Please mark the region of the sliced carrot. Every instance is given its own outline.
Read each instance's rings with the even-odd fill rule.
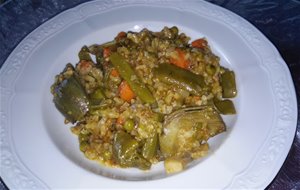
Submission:
[[[194,96],[194,98],[196,101],[200,100],[200,96]]]
[[[201,38],[196,40],[191,43],[192,47],[198,48],[202,48],[207,47],[208,43],[206,40],[207,39]]]
[[[188,60],[187,60],[185,55],[186,55],[184,51],[178,48],[174,49],[176,50],[177,56],[173,57],[171,57],[170,62],[175,65],[182,68],[186,69],[188,68],[190,64]]]
[[[115,38],[116,41],[118,41],[125,37],[126,37],[127,33],[123,31],[119,32],[117,36]]]
[[[109,56],[111,52],[111,51],[109,47],[105,47],[103,50],[103,57],[105,58],[109,57]]]
[[[119,94],[121,98],[122,99],[128,102],[132,101],[130,100],[134,98],[135,98],[135,94],[134,93],[126,81],[122,81],[122,82],[119,87]]]
[[[116,123],[120,125],[124,124],[125,120],[121,117],[118,117]]]
[[[112,69],[111,71],[111,75],[114,77],[118,77],[119,76],[119,72],[115,69]]]
[[[79,69],[80,74],[86,74],[90,72],[92,68],[93,63],[91,61],[81,60],[79,64],[77,65],[78,71]]]

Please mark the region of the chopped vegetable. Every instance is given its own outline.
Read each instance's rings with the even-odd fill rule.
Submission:
[[[116,123],[120,125],[123,125],[125,121],[124,120],[122,117],[118,117]]]
[[[185,90],[186,90],[195,95],[199,95],[203,94],[203,92],[207,91],[207,86],[205,82],[203,77],[201,75],[197,75],[189,71],[170,64],[161,64],[156,68],[154,70],[154,75],[160,80],[169,84],[173,84]]]
[[[130,100],[134,98],[135,98],[135,94],[134,93],[126,81],[124,81],[120,84],[119,89],[119,94],[122,99],[128,102],[132,101]]]
[[[58,110],[64,115],[67,120],[73,123],[77,122],[75,121],[80,121],[88,111],[89,109],[89,101],[85,92],[82,86],[79,82],[74,75],[73,75],[68,78],[65,79],[61,82],[53,85],[54,92],[53,96],[54,96],[53,100]]]
[[[230,71],[226,69],[225,70],[223,74],[221,74],[221,85],[223,90],[222,93],[223,98],[233,98],[237,95],[237,91],[235,81],[235,75],[233,71]]]
[[[190,63],[189,62],[184,51],[178,48],[174,49],[176,50],[176,56],[172,57],[171,56],[170,63],[171,63],[181,68],[186,69],[188,68]]]
[[[200,107],[186,108],[182,110],[175,112],[168,117],[165,122],[163,133],[159,138],[160,142],[160,149],[164,157],[167,158],[177,156],[175,157],[184,159],[188,155],[190,155],[192,151],[200,147],[202,145],[198,142],[206,141],[210,138],[224,131],[225,131],[225,125],[221,117],[213,107],[208,106]]]
[[[91,95],[90,93],[90,101],[92,101],[97,104],[99,104],[105,97],[105,95],[102,89],[100,88],[96,89]]]
[[[148,169],[151,167],[151,163],[146,160],[139,155],[137,150],[139,145],[137,141],[131,137],[128,133],[122,131],[118,131],[115,135],[113,145],[113,156],[116,161],[123,167],[137,167],[144,170]]]
[[[214,104],[218,111],[222,114],[227,115],[236,114],[236,111],[234,105],[232,101],[227,99],[225,100],[220,100],[214,99]]]
[[[123,126],[125,130],[129,132],[133,130],[134,128],[134,124],[135,126],[134,120],[130,119],[127,119],[125,123],[124,122],[124,126]]]
[[[202,49],[203,48],[207,47],[208,45],[208,44],[205,38],[201,38],[199,39],[198,39],[192,42],[191,45],[193,47]]]
[[[109,56],[111,52],[111,51],[109,47],[105,47],[103,50],[103,57],[105,58],[109,57]]]
[[[117,33],[119,34],[115,37],[115,39],[117,42],[126,37],[127,33],[123,31],[121,32]]]
[[[117,53],[113,53],[110,55],[110,59],[112,63],[118,71],[120,75],[124,78],[133,91],[144,103],[148,103],[152,104],[155,103],[155,99],[150,91],[146,86],[146,85],[141,82],[136,75],[131,67],[122,56]]]
[[[157,153],[158,147],[158,136],[159,135],[155,134],[153,136],[147,139],[143,147],[142,152],[143,157],[147,159],[148,160],[149,160],[154,157]]]
[[[89,53],[89,50],[87,46],[83,46],[79,53],[78,52],[78,56],[81,62],[83,60],[88,61],[92,61],[91,57]]]
[[[130,135],[122,131],[120,131],[115,134],[113,148],[113,155],[116,160],[121,166],[126,167],[130,167],[134,166],[135,158],[137,153],[138,143],[137,141],[133,139]]]
[[[184,164],[182,160],[180,159],[178,159],[170,157],[171,158],[167,158],[164,162],[164,166],[166,171],[166,173],[170,174],[175,173],[177,173],[183,170],[184,168]]]
[[[119,167],[133,167],[144,170],[150,169],[152,164],[164,161],[166,174],[170,174],[182,171],[189,163],[208,154],[210,138],[227,130],[220,114],[235,114],[236,112],[233,101],[229,100],[237,95],[234,72],[220,66],[219,59],[211,50],[205,38],[198,39],[190,43],[190,38],[175,26],[170,28],[165,27],[159,32],[154,32],[145,28],[138,32],[119,32],[113,40],[106,43],[83,46],[78,54],[79,60],[74,67],[71,63],[67,64],[64,70],[55,77],[55,81],[51,88],[54,104],[65,117],[65,122],[75,123],[70,130],[78,136],[79,148],[86,158],[102,163],[106,166]],[[97,39],[101,41],[106,39]]]
[[[114,77],[118,77],[119,75],[118,71],[116,69],[112,69],[111,71],[111,75]]]

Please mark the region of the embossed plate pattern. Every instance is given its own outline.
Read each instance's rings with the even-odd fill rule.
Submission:
[[[120,30],[139,30],[145,26],[153,30],[159,30],[164,26],[178,25],[183,31],[194,38],[205,35],[213,49],[221,59],[221,63],[230,67],[236,71],[239,95],[236,101],[238,115],[231,124],[227,133],[221,138],[222,144],[217,147],[212,147],[212,151],[208,158],[203,160],[197,165],[177,175],[172,176],[146,182],[148,188],[180,187],[191,188],[264,188],[273,179],[283,162],[288,152],[295,133],[297,112],[294,88],[288,69],[275,48],[262,34],[246,21],[230,12],[205,2],[157,1],[134,1],[130,3],[121,1],[94,1],[63,12],[38,28],[26,37],[16,48],[7,59],[1,70],[1,132],[1,176],[10,188],[45,189],[49,188],[102,187],[141,188],[143,181],[135,182],[108,178],[100,175],[95,165],[91,165],[81,158],[76,145],[76,140],[63,124],[63,120],[53,106],[49,92],[49,87],[53,80],[54,75],[60,71],[67,62],[75,63],[77,50],[84,44],[100,43],[110,39]],[[140,174],[135,171],[129,170],[126,174],[130,175],[135,172],[135,176]],[[156,175],[155,171],[149,174],[151,179]],[[118,170],[114,175],[124,172]]]

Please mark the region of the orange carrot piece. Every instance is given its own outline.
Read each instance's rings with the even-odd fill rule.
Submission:
[[[112,69],[111,71],[111,75],[114,77],[118,77],[119,75],[118,71],[116,69]]]
[[[109,47],[105,47],[103,50],[103,57],[105,58],[109,57],[109,56],[111,52]]]
[[[116,123],[120,125],[123,125],[125,121],[124,120],[122,117],[118,117]]]
[[[122,82],[119,87],[119,94],[121,98],[122,99],[128,102],[132,101],[130,100],[134,98],[135,98],[135,94],[134,93],[126,81],[122,81]]]
[[[201,38],[196,40],[191,43],[192,47],[198,48],[202,48],[207,47],[208,43],[206,40],[207,39]]]
[[[117,36],[115,38],[116,41],[118,41],[125,37],[126,37],[127,33],[123,31],[119,32]]]
[[[171,63],[179,67],[186,69],[188,68],[190,64],[188,60],[187,60],[185,56],[185,52],[182,50],[178,48],[176,48],[177,56],[176,58],[172,57],[170,60]]]

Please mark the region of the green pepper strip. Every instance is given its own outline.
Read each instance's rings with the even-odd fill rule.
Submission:
[[[113,65],[124,79],[128,82],[129,85],[137,96],[145,103],[149,103],[152,104],[156,102],[155,99],[150,91],[146,86],[146,85],[141,82],[138,78],[134,71],[129,64],[120,54],[116,53],[112,53],[110,56],[110,60]]]
[[[193,73],[185,69],[183,69],[171,64],[161,64],[156,68],[154,69],[154,73],[157,78],[163,82],[165,82],[169,84],[173,84],[179,87],[180,88],[184,89],[195,95],[200,95],[205,91],[207,91],[207,86],[204,80],[203,76]]]

